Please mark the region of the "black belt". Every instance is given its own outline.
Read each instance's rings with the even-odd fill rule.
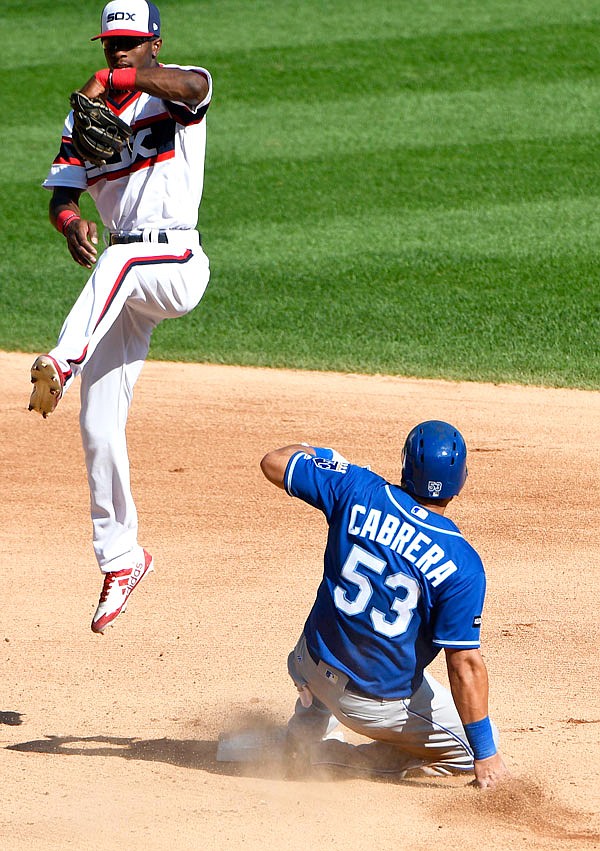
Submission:
[[[378,699],[371,694],[365,692],[358,687],[354,682],[354,681],[349,678],[344,690],[354,695],[371,699]],[[320,661],[311,651],[307,644],[306,646],[307,652],[314,663],[318,666]]]
[[[111,234],[110,239],[110,245],[125,244],[144,242],[144,234],[131,234],[125,235]],[[167,231],[159,231],[156,239],[151,240],[148,242],[169,243]],[[198,234],[199,243],[202,244],[200,234]]]
[[[144,236],[141,234],[133,234],[120,236],[117,234],[112,234],[110,238],[110,245],[137,243],[144,241]],[[159,231],[156,239],[151,242],[168,243],[167,233],[164,231]]]

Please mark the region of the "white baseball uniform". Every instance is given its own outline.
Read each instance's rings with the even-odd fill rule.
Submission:
[[[167,65],[205,75],[210,88],[204,101],[194,108],[181,103],[168,102],[142,92],[111,92],[108,103],[133,130],[131,145],[101,168],[79,159],[71,144],[72,112],[66,119],[60,151],[43,186],[51,190],[62,186],[90,192],[106,230],[104,238],[123,242],[109,245],[100,256],[91,275],[63,325],[56,347],[50,353],[65,374],[65,391],[77,375],[81,375],[81,431],[90,487],[94,548],[102,572],[128,569],[145,558],[137,540],[137,514],[131,491],[125,428],[134,386],[148,352],[152,330],[161,320],[185,315],[198,304],[209,282],[209,262],[201,247],[197,224],[203,185],[206,132],[205,115],[213,95],[210,72],[198,67]]]

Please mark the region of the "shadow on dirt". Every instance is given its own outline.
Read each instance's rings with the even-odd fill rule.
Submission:
[[[72,736],[48,736],[43,739],[18,743],[6,746],[6,750],[67,756],[108,757],[166,763],[183,768],[201,770],[224,776],[241,776],[287,780],[344,780],[359,776],[369,779],[395,783],[410,782],[409,778],[395,768],[365,764],[360,749],[334,741],[320,743],[317,753],[311,748],[309,762],[299,757],[298,752],[291,752],[286,748],[282,730],[261,730],[251,733],[255,740],[251,748],[247,747],[248,732],[236,735],[233,739],[209,740],[142,739],[107,736],[78,737]],[[340,758],[339,748],[356,753],[356,758],[349,760],[345,751]],[[230,747],[233,741],[237,755],[231,757]]]
[[[23,722],[23,714],[15,711],[0,711],[0,724],[12,726],[20,726]]]
[[[19,743],[7,746],[8,750],[69,756],[108,757],[117,757],[125,759],[161,762],[185,768],[204,770],[224,775],[237,774],[237,765],[217,762],[216,755],[218,742],[214,741],[196,740],[153,739],[149,740],[108,736],[77,737],[73,736],[48,736],[43,739]]]

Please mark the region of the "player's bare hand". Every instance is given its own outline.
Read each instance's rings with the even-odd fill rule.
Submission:
[[[106,93],[106,84],[102,81],[108,77],[108,72],[104,73],[100,70],[88,80],[83,87],[78,90],[89,98],[93,99],[101,97]]]
[[[97,227],[95,222],[82,219],[77,219],[67,225],[64,233],[70,253],[78,264],[91,269],[97,258],[97,250],[95,246],[98,244]]]
[[[499,783],[510,778],[509,772],[500,754],[496,754],[483,760],[475,760],[474,765],[475,778],[470,785],[480,789],[489,789],[493,788]]]

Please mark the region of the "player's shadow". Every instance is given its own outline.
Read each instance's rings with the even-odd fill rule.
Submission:
[[[12,726],[20,726],[23,722],[22,717],[22,713],[14,711],[0,711],[0,724]]]
[[[282,743],[281,730],[270,730],[275,742],[265,747],[262,753],[257,751],[252,758],[242,758],[238,761],[222,761],[217,758],[219,742],[211,740],[142,739],[98,735],[86,737],[66,736],[47,736],[43,739],[23,742],[6,746],[7,750],[70,756],[101,757],[116,757],[129,760],[160,762],[183,768],[200,770],[223,776],[238,776],[286,780],[299,780],[342,781],[360,777],[371,780],[397,784],[414,782],[415,778],[406,776],[394,769],[373,771],[373,764],[367,769],[359,763],[351,765],[342,760],[337,765],[328,758],[324,759],[321,764],[299,764],[296,758],[288,753]],[[333,747],[334,751],[351,747],[337,742],[322,743]],[[419,785],[430,785],[429,779],[421,778]]]
[[[141,760],[165,763],[183,768],[203,770],[217,774],[230,775],[239,773],[234,764],[218,762],[216,758],[217,742],[208,740],[142,739],[98,735],[86,737],[66,736],[48,736],[43,739],[23,742],[7,746],[8,750],[69,756],[104,757],[116,757],[129,760]]]

